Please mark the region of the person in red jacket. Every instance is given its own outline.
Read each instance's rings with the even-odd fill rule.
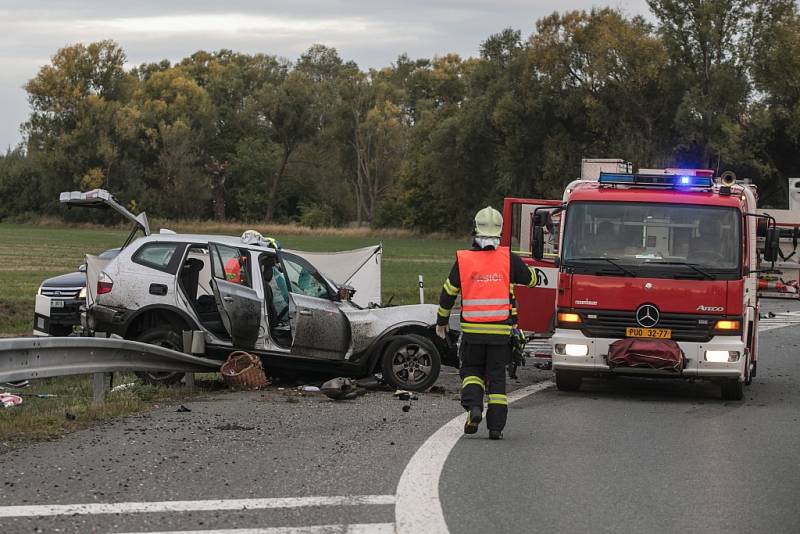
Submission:
[[[464,434],[475,434],[483,417],[484,395],[488,395],[487,426],[491,439],[502,439],[502,432],[506,424],[508,399],[506,393],[505,370],[511,359],[511,337],[517,319],[512,286],[518,284],[533,287],[537,282],[535,271],[529,267],[507,247],[499,246],[503,220],[501,213],[487,206],[475,215],[473,227],[473,245],[471,250],[460,250],[440,295],[436,332],[443,339],[446,335],[451,311],[458,295],[461,294],[462,304],[460,323],[462,334],[460,350],[462,387],[461,402],[467,413]]]
[[[238,257],[232,257],[225,262],[224,268],[226,279],[227,281],[239,284],[241,283],[241,267],[240,262]]]

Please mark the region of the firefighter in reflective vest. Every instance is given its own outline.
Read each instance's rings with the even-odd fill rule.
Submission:
[[[506,247],[499,246],[503,219],[499,211],[487,206],[474,217],[472,250],[457,251],[457,259],[444,283],[440,298],[436,331],[440,337],[446,337],[451,310],[460,292],[462,300],[461,325],[462,334],[460,350],[462,387],[461,402],[467,413],[464,434],[475,434],[483,417],[484,395],[488,396],[487,423],[490,439],[500,439],[507,420],[506,367],[511,362],[511,339],[513,327],[516,323],[516,312],[513,294],[513,284],[533,287],[537,283],[535,271],[529,267]]]

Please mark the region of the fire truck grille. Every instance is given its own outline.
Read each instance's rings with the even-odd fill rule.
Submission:
[[[658,322],[653,328],[671,329],[671,339],[676,341],[699,342],[708,342],[713,336],[713,328],[716,321],[721,317],[668,313],[662,313]],[[605,311],[580,312],[583,324],[582,331],[586,336],[612,338],[624,338],[626,327],[639,327],[635,318],[635,312]]]

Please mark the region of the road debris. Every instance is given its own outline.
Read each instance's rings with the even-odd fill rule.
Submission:
[[[304,385],[305,386],[301,386],[298,388],[300,391],[307,392],[320,392],[320,388],[316,386]]]
[[[386,383],[381,379],[375,376],[371,376],[356,380],[356,385],[367,390],[377,390],[386,387]]]
[[[417,395],[405,390],[396,390],[393,395],[397,399],[405,401],[414,400],[419,400]]]
[[[406,413],[410,411],[411,407],[409,404],[407,404],[403,406],[402,409],[403,412]]]
[[[136,386],[136,382],[132,382],[128,383],[125,383],[115,386],[110,389],[110,393],[114,393],[120,391],[126,390]]]
[[[191,412],[192,410],[184,405],[180,405],[176,410],[176,412],[180,413],[187,412]]]
[[[11,408],[22,404],[23,400],[21,396],[5,393],[0,393],[0,404],[2,404],[4,408]]]
[[[5,387],[17,389],[25,388],[30,387],[30,383],[29,380],[23,380],[21,381],[8,382],[1,384]]]
[[[320,389],[323,394],[334,400],[350,400],[364,394],[366,390],[359,387],[354,379],[343,377],[338,377],[323,383]]]

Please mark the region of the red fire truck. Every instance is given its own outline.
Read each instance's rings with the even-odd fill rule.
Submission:
[[[504,244],[531,255],[525,260],[540,270],[544,283],[538,288],[516,291],[520,309],[520,326],[531,333],[551,333],[552,363],[559,390],[578,390],[585,376],[622,375],[707,379],[720,383],[723,399],[739,399],[757,371],[759,307],[757,297],[759,275],[777,260],[781,234],[772,215],[757,213],[755,188],[737,182],[730,172],[715,180],[713,170],[643,169],[635,173],[627,172],[600,172],[596,178],[576,180],[567,186],[562,200],[506,199]]]

